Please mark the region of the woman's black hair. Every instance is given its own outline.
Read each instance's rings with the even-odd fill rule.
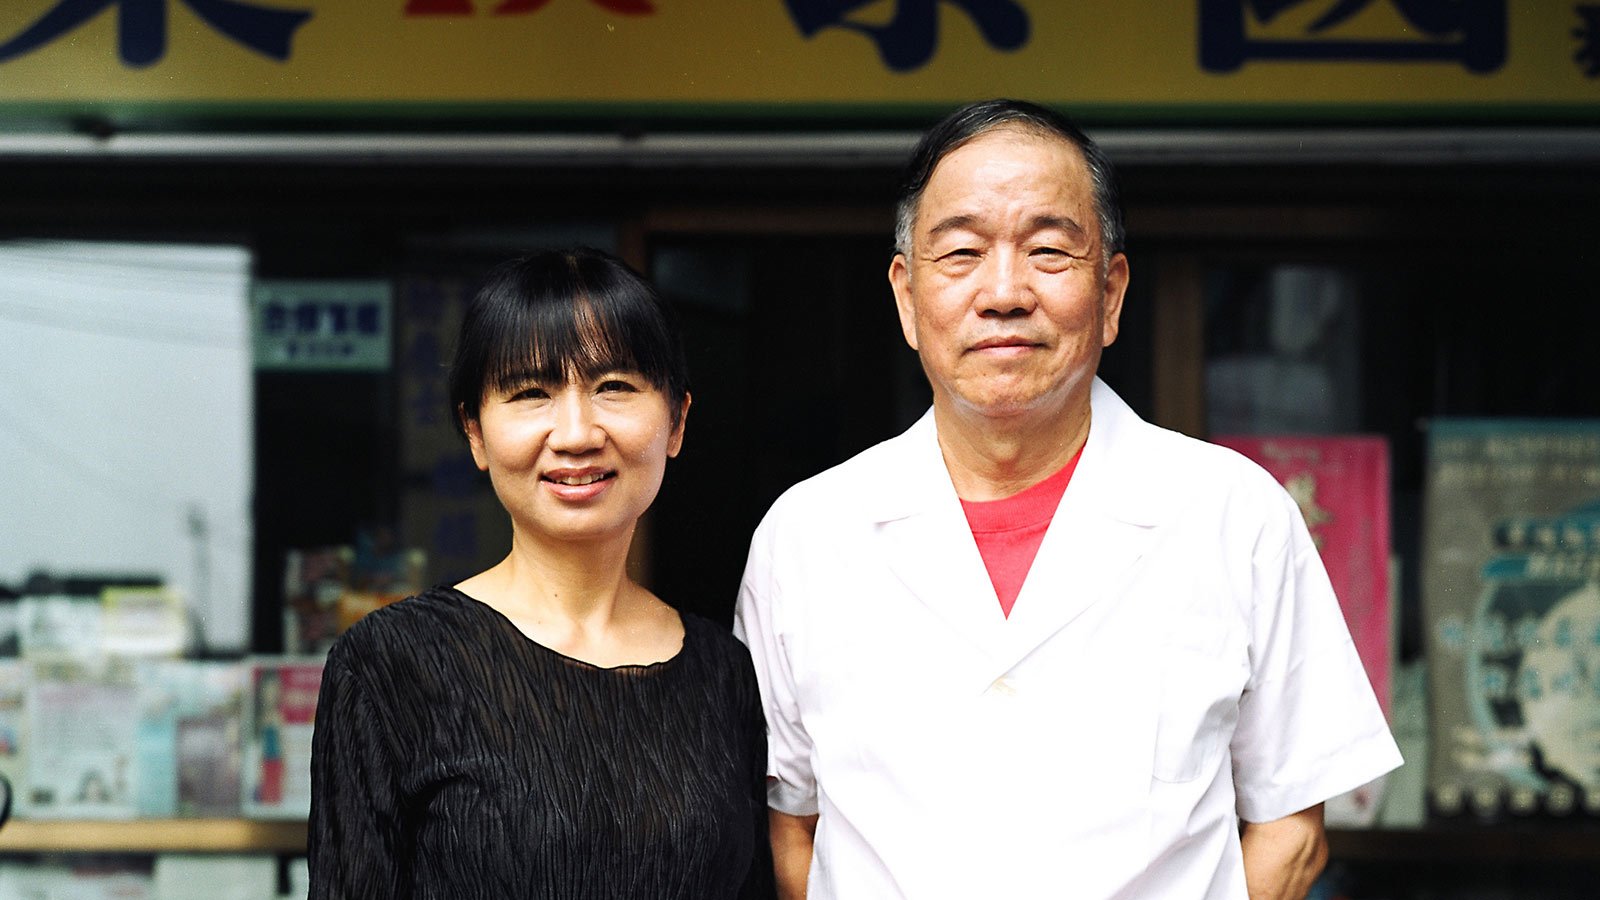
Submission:
[[[516,389],[531,379],[555,384],[571,378],[590,379],[611,371],[636,371],[668,398],[674,428],[680,423],[689,391],[687,367],[681,339],[674,325],[672,313],[651,284],[615,255],[591,247],[534,251],[500,265],[489,274],[470,303],[461,327],[449,378],[451,416],[464,436],[466,421],[478,419],[482,397],[488,392]]]

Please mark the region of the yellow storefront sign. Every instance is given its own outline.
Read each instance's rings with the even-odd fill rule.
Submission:
[[[397,115],[557,113],[628,109],[670,114],[860,113],[937,106],[982,96],[1020,96],[1107,115],[1201,117],[1235,113],[1301,116],[1396,111],[1476,117],[1510,115],[1589,117],[1600,110],[1600,4],[1552,0],[833,0],[8,0],[0,6],[0,111],[162,109],[327,113],[369,110]]]

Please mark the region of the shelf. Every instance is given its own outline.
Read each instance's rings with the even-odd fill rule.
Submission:
[[[100,821],[13,820],[0,829],[0,853],[79,852],[206,852],[303,854],[306,844],[306,822],[299,820],[192,819]],[[1331,858],[1354,862],[1569,862],[1600,863],[1600,828],[1590,826],[1537,828],[1484,826],[1411,830],[1329,830]]]
[[[163,820],[85,821],[46,821],[13,819],[0,828],[0,852],[121,852],[144,853],[171,852],[206,852],[300,854],[305,852],[307,827],[304,820],[185,819]]]
[[[1561,862],[1600,863],[1600,828],[1584,823],[1571,826],[1551,825],[1547,827],[1520,826],[1434,827],[1415,830],[1329,830],[1330,855],[1333,860],[1376,862],[1524,863],[1529,862]]]

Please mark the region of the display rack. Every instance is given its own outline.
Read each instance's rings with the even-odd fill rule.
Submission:
[[[167,820],[69,821],[11,820],[0,831],[0,853],[68,853],[91,852],[162,853],[171,852],[301,854],[305,852],[307,827],[304,820],[193,819]]]

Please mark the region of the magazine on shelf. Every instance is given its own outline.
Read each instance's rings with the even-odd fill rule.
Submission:
[[[1389,449],[1386,438],[1356,434],[1352,436],[1220,436],[1212,441],[1239,451],[1271,473],[1296,501],[1318,549],[1366,673],[1386,715],[1390,713],[1395,624],[1391,600]],[[1367,827],[1375,824],[1383,796],[1384,778],[1328,801],[1326,821],[1334,827]]]
[[[1600,421],[1448,419],[1433,422],[1429,434],[1423,539],[1423,602],[1432,728],[1429,780],[1430,811],[1435,815],[1496,820],[1532,817],[1567,819],[1600,817],[1600,626]]]
[[[126,659],[106,658],[95,660],[33,661],[25,694],[25,718],[28,743],[24,784],[18,794],[19,812],[34,818],[80,818],[109,819],[130,818],[138,814],[135,787],[135,744],[138,726],[137,683],[133,664]]]
[[[139,815],[146,817],[231,817],[239,815],[245,667],[237,663],[178,660],[146,660],[138,668],[140,714],[135,750]]]
[[[25,783],[26,773],[27,724],[25,718],[25,698],[29,677],[29,663],[15,659],[0,659],[0,772],[12,785],[14,798]]]
[[[311,742],[323,664],[322,658],[257,658],[247,662],[248,697],[241,807],[245,816],[257,818],[303,818],[309,814]]]

